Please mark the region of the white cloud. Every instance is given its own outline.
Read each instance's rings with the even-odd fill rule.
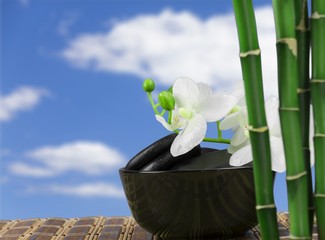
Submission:
[[[102,183],[98,182],[100,183],[93,183],[77,185],[69,185],[71,186],[63,185],[54,185],[49,187],[49,191],[56,194],[69,195],[71,195],[83,197],[113,197],[122,198],[125,196],[123,190],[123,189],[108,183]]]
[[[9,167],[11,172],[18,175],[28,176],[37,177],[49,177],[54,176],[58,174],[57,172],[52,170],[48,168],[43,166],[41,167],[36,166],[32,166],[28,164],[21,162],[14,162]]]
[[[238,55],[239,51],[236,28],[233,13],[212,16],[204,21],[188,11],[178,12],[170,10],[165,10],[156,15],[140,15],[128,20],[117,22],[108,32],[96,33],[85,33],[72,40],[67,48],[62,51],[62,56],[76,67],[95,69],[93,70],[123,73],[130,73],[142,78],[152,77],[162,85],[170,85],[178,76],[188,76],[197,81],[201,81],[211,84],[221,90],[230,90],[237,80],[242,79],[239,59]],[[277,94],[275,35],[272,6],[255,9],[262,52],[265,87],[267,94]]]
[[[0,96],[0,121],[8,121],[12,119],[18,112],[30,110],[34,108],[41,101],[42,97],[43,97],[49,94],[46,90],[37,88],[24,86],[17,89],[9,94],[4,96]]]
[[[58,175],[70,171],[76,171],[90,175],[95,175],[117,170],[118,167],[122,167],[125,163],[125,157],[119,152],[113,148],[99,142],[85,141],[77,141],[75,142],[67,143],[60,146],[49,146],[40,148],[25,154],[25,158],[33,160],[33,163],[17,162],[12,163],[9,167],[10,172],[14,174],[33,177],[49,177]]]
[[[65,195],[84,197],[97,197],[122,198],[125,196],[123,191],[124,190],[110,183],[100,182],[94,183],[88,183],[76,185],[51,185],[43,187],[29,186],[26,190],[26,192],[31,193],[47,193]]]

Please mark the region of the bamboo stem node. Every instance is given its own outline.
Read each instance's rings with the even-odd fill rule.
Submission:
[[[242,52],[238,55],[242,58],[246,58],[244,57],[250,56],[252,55],[257,56],[261,54],[261,50],[259,49],[254,49],[256,50],[251,50],[246,52]]]
[[[325,83],[325,79],[313,79],[309,82],[314,83]]]
[[[265,132],[268,130],[268,126],[258,127],[260,128],[255,128],[252,126],[248,126],[248,128],[247,129],[252,132],[256,132],[260,133]]]
[[[309,236],[307,237],[302,236],[302,237],[291,235],[290,235],[289,239],[293,239],[306,240],[310,240],[311,238]]]
[[[298,25],[296,28],[297,31],[304,32],[309,32],[310,30],[310,28],[305,28],[307,27]]]
[[[288,176],[286,177],[287,181],[291,181],[296,180],[306,175],[307,175],[307,171],[303,171],[305,172],[302,172],[298,174],[290,176]]]
[[[323,18],[325,18],[325,14],[319,14],[317,11],[313,13],[310,18],[312,19],[316,19],[317,20]]]
[[[296,58],[297,56],[297,39],[295,38],[281,38],[277,40],[277,44],[287,44],[292,53]]]
[[[265,205],[258,205],[256,206],[256,210],[260,210],[265,209],[275,208],[275,204],[269,204]]]
[[[297,91],[298,94],[302,94],[308,92],[312,91],[311,90],[310,88],[298,88]]]
[[[324,138],[325,136],[325,134],[323,133],[315,133],[314,138]]]
[[[291,107],[280,107],[279,110],[282,111],[300,111],[299,108]]]
[[[310,28],[306,28],[306,26],[307,25],[303,24],[300,23],[296,28],[296,30],[302,32],[306,32],[310,31]]]
[[[314,197],[321,198],[325,198],[325,194],[318,193],[314,195],[316,196]]]
[[[308,11],[307,9],[308,5],[307,0],[304,0],[303,3],[301,14],[301,18],[298,25],[297,24],[296,30],[303,32],[306,32],[310,30],[307,26],[306,28],[307,21],[306,20],[307,16],[304,13]]]

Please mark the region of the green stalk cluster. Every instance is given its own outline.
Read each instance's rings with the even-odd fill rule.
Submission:
[[[273,174],[271,168],[271,159],[269,133],[267,125],[264,105],[264,101],[262,77],[260,49],[259,48],[254,10],[252,0],[233,0],[234,9],[237,27],[240,49],[240,55],[243,79],[244,79],[245,92],[250,129],[250,140],[252,145],[253,157],[254,180],[256,193],[256,207],[258,220],[263,240],[274,240],[279,239],[277,228],[276,214],[276,210],[274,202],[273,189]]]
[[[290,233],[292,239],[310,239],[309,217],[308,206],[308,187],[307,172],[302,147],[302,142],[301,125],[298,94],[298,72],[297,45],[295,21],[295,0],[273,0],[274,13],[276,29],[277,45],[278,76],[280,108],[279,108],[281,127],[285,152],[287,173],[287,177],[288,201],[290,217]]]
[[[312,183],[312,178],[310,164],[309,134],[310,116],[310,88],[309,65],[310,43],[310,33],[308,11],[308,4],[307,0],[297,0],[296,3],[295,13],[296,17],[296,30],[298,62],[298,92],[300,115],[301,122],[302,140],[302,144],[305,162],[306,166],[308,186],[308,198],[309,218],[309,222],[310,232],[312,232],[313,223],[314,219],[314,197]]]
[[[311,91],[313,106],[315,132],[314,137],[315,159],[315,200],[319,239],[325,239],[325,44],[325,0],[312,0],[312,13],[311,17],[312,33],[312,70]]]

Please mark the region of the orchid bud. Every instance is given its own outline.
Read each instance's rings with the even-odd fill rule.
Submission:
[[[162,108],[168,111],[170,111],[174,109],[175,104],[175,100],[171,92],[167,91],[162,91],[158,96],[158,101]]]
[[[145,79],[142,86],[143,86],[144,91],[150,93],[155,89],[155,84],[153,80],[151,79]]]

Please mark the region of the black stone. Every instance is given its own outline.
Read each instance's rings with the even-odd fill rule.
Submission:
[[[168,150],[168,152],[170,148],[172,143],[178,134],[174,133],[169,135],[168,135],[158,140],[149,146],[144,149],[131,159],[128,163],[125,168],[127,170],[139,170],[150,163],[151,161],[155,159],[159,156],[163,154]]]
[[[201,155],[212,152],[217,151],[219,151],[217,149],[213,148],[201,148]]]
[[[157,157],[152,161],[141,169],[141,171],[158,171],[169,170],[174,167],[173,166],[181,163],[184,162],[184,163],[195,157],[199,156],[201,153],[201,147],[198,145],[190,151],[182,155],[175,157],[172,156],[169,149],[165,152]]]
[[[208,148],[202,148],[202,151],[201,149],[202,154],[199,156],[192,158],[191,158],[186,161],[179,162],[179,163],[173,166],[171,170],[207,170],[221,168],[227,168],[231,167],[229,164],[229,160],[231,156],[232,155],[227,152],[227,150],[220,150]]]

